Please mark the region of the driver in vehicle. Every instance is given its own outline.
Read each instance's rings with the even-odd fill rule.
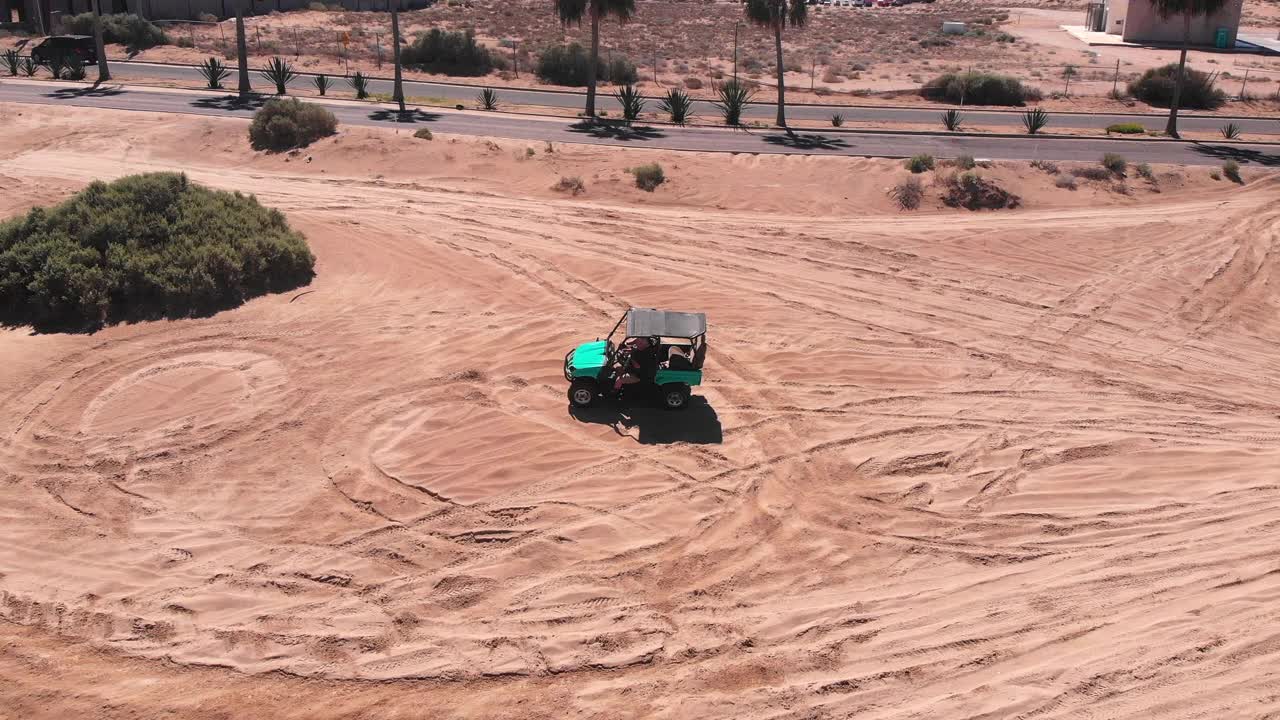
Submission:
[[[614,393],[620,392],[623,386],[652,379],[656,375],[658,360],[658,344],[654,338],[641,338],[628,339],[620,346],[618,355],[619,361],[614,365],[616,379],[614,383]]]

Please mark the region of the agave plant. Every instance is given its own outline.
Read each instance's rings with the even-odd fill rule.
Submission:
[[[830,121],[833,127],[841,127],[844,123],[845,118],[841,113],[836,113],[831,116]]]
[[[66,67],[63,72],[63,78],[67,80],[76,81],[84,80],[86,76],[86,72],[83,63],[77,58],[72,57],[67,60]]]
[[[16,50],[11,49],[4,52],[1,56],[10,76],[16,76],[19,71],[19,55]]]
[[[1041,108],[1038,107],[1031,110],[1025,111],[1022,115],[1022,122],[1028,134],[1034,135],[1047,126],[1049,119],[1049,114]]]
[[[497,109],[498,105],[498,97],[496,91],[490,88],[484,88],[478,96],[478,100],[482,109],[488,111],[493,111]]]
[[[1225,139],[1238,139],[1240,135],[1240,127],[1234,123],[1229,123],[1219,129],[1222,135]]]
[[[963,117],[959,111],[954,109],[949,109],[942,114],[942,121],[946,130],[954,132],[960,130]]]
[[[45,64],[51,75],[52,79],[56,80],[61,79],[66,68],[66,61],[64,57],[59,55],[53,55]]]
[[[624,119],[629,123],[638,119],[645,105],[644,100],[633,84],[626,84],[620,88],[614,93],[614,97],[621,106]]]
[[[19,68],[24,76],[31,77],[35,75],[40,67],[41,66],[30,57],[26,57],[22,61]]]
[[[229,71],[225,65],[215,57],[210,57],[198,66],[199,71],[206,81],[208,89],[221,89],[223,80],[229,75]]]
[[[324,74],[318,74],[313,79],[314,86],[320,96],[325,96],[327,91],[331,85],[330,79]]]
[[[298,76],[288,62],[278,57],[273,57],[260,73],[262,77],[275,85],[277,96],[286,94],[286,84]]]
[[[742,125],[741,119],[742,111],[754,96],[753,92],[735,80],[732,80],[717,87],[717,95],[718,101],[714,103],[720,111],[727,126],[738,127]]]
[[[660,106],[663,112],[667,113],[672,123],[679,125],[683,125],[687,123],[691,116],[692,101],[685,91],[678,88],[671,88],[661,101]]]
[[[368,78],[358,71],[347,81],[355,91],[357,99],[365,99],[369,97],[368,86]]]

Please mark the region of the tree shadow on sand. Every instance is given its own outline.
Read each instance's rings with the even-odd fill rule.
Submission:
[[[666,136],[663,133],[651,127],[645,126],[634,126],[619,122],[598,121],[594,122],[583,121],[570,125],[569,130],[576,133],[585,134],[598,139],[606,139],[622,141],[640,141],[658,139]]]
[[[658,406],[660,399],[646,395],[618,400],[604,398],[592,407],[583,409],[569,405],[569,414],[581,423],[610,425],[619,435],[628,435],[631,428],[638,429],[638,442],[645,444],[669,444],[679,442],[695,444],[719,444],[723,442],[723,430],[716,411],[702,396],[693,395],[684,410],[672,411]]]
[[[439,119],[441,115],[434,113],[430,113],[417,109],[401,111],[390,109],[379,109],[367,115],[370,119],[381,122],[391,122],[412,124],[422,122],[433,122]]]
[[[109,97],[127,93],[120,85],[96,85],[82,88],[61,88],[45,94],[45,97],[57,99],[73,99],[85,97]]]
[[[251,94],[243,98],[237,95],[231,95],[201,98],[191,102],[192,106],[204,109],[213,109],[226,111],[247,110],[257,110],[265,104],[267,97],[256,94]]]
[[[817,134],[804,134],[788,132],[783,134],[771,134],[763,136],[763,140],[767,143],[805,150],[838,150],[850,147],[848,143],[842,138],[833,138]]]
[[[1280,167],[1280,153],[1265,153],[1259,150],[1244,148],[1238,146],[1221,144],[1217,145],[1197,143],[1193,145],[1194,151],[1202,155],[1222,160],[1233,160],[1240,163],[1252,163],[1272,167]]]

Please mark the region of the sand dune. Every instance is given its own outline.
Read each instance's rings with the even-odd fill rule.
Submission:
[[[546,169],[454,144],[458,163],[502,162],[509,178],[478,180],[389,174],[369,185],[358,158],[257,158],[227,149],[178,165],[180,123],[209,129],[208,147],[232,147],[220,125],[167,119],[149,147],[125,143],[92,153],[76,135],[5,151],[0,181],[6,212],[48,200],[98,175],[181,166],[202,182],[256,193],[306,233],[318,258],[317,279],[306,291],[262,298],[210,318],[116,326],[87,337],[0,331],[0,717],[348,717],[1119,718],[1264,717],[1280,711],[1277,533],[1280,526],[1280,371],[1276,244],[1280,237],[1280,180],[1255,175],[1246,187],[1081,202],[995,214],[952,212],[893,213],[877,194],[867,205],[755,210],[726,186],[715,197],[645,196],[621,186],[576,200],[551,194]],[[712,326],[707,381],[689,411],[569,414],[559,364],[567,347],[605,332],[626,304],[705,310]],[[684,175],[726,173],[750,159],[684,156]],[[890,165],[854,160],[877,182],[894,175]],[[743,188],[777,180],[741,170]],[[615,169],[650,155],[610,155]]]

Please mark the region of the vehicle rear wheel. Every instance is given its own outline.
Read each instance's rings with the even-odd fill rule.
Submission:
[[[669,410],[679,410],[683,409],[687,406],[690,395],[690,388],[686,385],[678,383],[673,383],[662,386],[662,394],[664,407]]]
[[[590,379],[580,378],[574,380],[571,384],[568,391],[568,399],[572,406],[579,408],[586,408],[591,406],[595,402],[598,392],[598,388],[596,382]]]

